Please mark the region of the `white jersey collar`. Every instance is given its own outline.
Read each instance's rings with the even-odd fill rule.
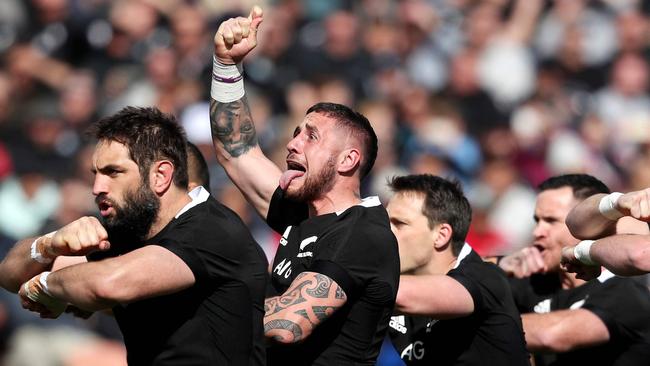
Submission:
[[[461,261],[471,253],[473,249],[471,247],[467,242],[465,242],[456,260],[456,263],[453,268],[455,269],[456,268],[460,265]]]
[[[367,208],[379,206],[381,205],[381,203],[378,196],[371,196],[362,199],[362,202],[354,206],[362,206]],[[341,211],[337,211],[335,215],[339,216],[349,208],[345,208],[347,209]]]
[[[210,195],[208,191],[201,186],[198,186],[191,191],[187,193],[191,198],[193,200],[186,205],[176,214],[175,218],[178,218],[184,213],[193,207],[199,204],[204,202],[208,199]]]

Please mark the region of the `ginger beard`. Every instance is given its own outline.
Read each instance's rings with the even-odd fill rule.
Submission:
[[[102,217],[102,222],[107,231],[108,235],[109,241],[117,243],[122,246],[136,247],[146,238],[153,223],[158,215],[160,207],[160,200],[147,184],[143,182],[135,191],[131,190],[127,191],[124,197],[124,203],[121,205],[102,194],[96,197],[96,202],[98,205],[102,202],[107,202],[114,208],[114,215],[110,216]]]
[[[334,185],[337,171],[334,157],[331,155],[321,170],[314,176],[309,175],[304,172],[299,172],[303,174],[299,174],[294,170],[288,170],[283,173],[280,184],[281,189],[285,190],[285,195],[288,199],[299,202],[312,202],[331,190]],[[291,181],[305,176],[303,185],[295,190],[290,189]]]

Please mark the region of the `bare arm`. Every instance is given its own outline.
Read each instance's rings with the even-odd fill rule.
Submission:
[[[269,204],[275,190],[278,186],[281,173],[280,169],[264,155],[258,143],[255,129],[246,95],[237,100],[224,97],[223,101],[212,98],[210,106],[210,117],[213,142],[218,160],[230,178],[260,215],[265,218],[268,212]],[[233,65],[241,63],[244,57],[257,45],[257,29],[262,20],[262,10],[258,7],[254,7],[248,18],[241,17],[228,19],[220,25],[214,38],[215,54],[218,64],[238,74]],[[235,81],[238,77],[218,75],[220,71],[215,68],[211,94],[219,96],[222,90],[231,90],[232,85],[239,85],[243,81]],[[236,97],[242,94],[235,93]]]
[[[618,275],[627,276],[642,275],[650,272],[650,235],[619,234],[600,239],[594,242],[589,251],[589,255],[593,261],[601,264],[612,272]],[[568,247],[563,249],[562,256],[562,262],[569,271],[577,273],[585,272],[589,273],[589,269],[595,267],[586,265],[577,260],[574,255],[574,247]],[[593,275],[584,279],[590,279],[594,277]]]
[[[281,173],[280,169],[264,155],[258,143],[255,128],[245,95],[242,99],[229,103],[221,103],[211,99],[210,116],[213,141],[217,155],[218,160],[230,178],[260,215],[265,218],[268,212],[269,204],[275,190],[278,186]]]
[[[76,260],[60,256],[84,256],[89,253],[98,250],[107,250],[110,246],[107,240],[107,233],[97,219],[93,217],[82,217],[56,231],[38,238],[36,249],[46,259],[55,260],[54,268],[60,268],[70,264]],[[41,272],[50,270],[53,263],[43,264],[31,258],[31,246],[35,238],[29,238],[19,241],[0,264],[0,286],[12,292],[18,292],[19,286]]]
[[[347,297],[342,288],[328,276],[314,272],[304,272],[297,276],[288,289],[282,295],[266,299],[265,304],[265,313],[264,322],[265,336],[280,343],[295,343],[308,337],[316,326],[325,320],[346,303]]]
[[[435,275],[417,276],[401,275],[400,280],[396,303],[397,310],[403,313],[413,315],[425,315],[433,317],[437,319],[445,319],[461,317],[469,315],[474,312],[474,302],[468,290],[456,280],[446,275]]]
[[[523,326],[528,349],[532,351],[567,352],[577,348],[596,346],[609,341],[610,336],[606,325],[593,313],[585,309],[576,309],[572,310],[562,310],[541,314],[534,313],[522,314]]]
[[[0,264],[0,286],[11,292],[17,293],[21,284],[38,274],[51,268],[52,264],[42,264],[32,259],[30,254],[32,242],[37,238],[29,238],[17,242]]]
[[[566,223],[572,235],[577,238],[582,239],[591,239],[614,234],[616,231],[616,221],[610,220],[601,214],[598,208],[600,200],[607,194],[596,194],[586,199],[577,205],[571,210],[566,219]]]
[[[598,194],[588,198],[573,208],[567,217],[566,222],[573,236],[582,239],[594,239],[618,233],[639,234],[648,234],[648,227],[647,222],[650,222],[650,188],[638,191],[628,192],[619,197],[614,207],[618,211],[625,216],[616,221],[611,220],[600,213],[599,206],[602,198],[606,196],[605,194]]]
[[[48,289],[54,298],[74,305],[82,309],[91,311],[105,309],[121,303],[127,303],[147,298],[174,293],[189,287],[195,283],[195,278],[191,270],[180,258],[170,251],[162,247],[154,245],[149,245],[118,257],[75,265],[51,273],[47,279]]]

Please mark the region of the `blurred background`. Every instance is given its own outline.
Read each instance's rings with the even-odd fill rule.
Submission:
[[[597,176],[613,190],[627,191],[650,187],[650,101],[648,75],[650,0],[359,0],[277,0],[273,1],[175,0],[0,0],[0,257],[19,239],[48,232],[86,214],[97,214],[92,195],[91,146],[83,134],[89,124],[128,105],[155,106],[176,116],[185,128],[189,139],[199,147],[209,163],[213,194],[243,217],[271,259],[279,238],[253,212],[216,162],[211,141],[208,111],[213,36],[219,23],[230,16],[247,15],[253,4],[260,4],[265,11],[258,48],[245,60],[246,90],[262,147],[280,166],[284,166],[285,146],[308,107],[320,100],[341,103],[357,108],[370,119],[380,139],[379,155],[371,176],[364,181],[364,195],[379,195],[385,203],[390,194],[386,189],[386,178],[405,173],[428,173],[460,179],[475,211],[468,241],[483,255],[506,253],[531,243],[535,185],[552,175],[579,171]],[[0,291],[0,365],[119,365],[125,362],[118,329],[110,317],[98,313],[86,322],[67,316],[58,322],[43,321],[21,309],[15,295]]]

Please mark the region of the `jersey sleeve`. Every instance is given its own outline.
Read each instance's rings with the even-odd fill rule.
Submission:
[[[468,264],[468,265],[450,270],[447,275],[460,283],[470,294],[474,303],[475,312],[479,312],[483,310],[484,306],[484,300],[480,285],[476,280],[477,270],[473,264]]]
[[[239,272],[248,263],[265,260],[251,255],[256,244],[241,220],[232,212],[223,206],[215,212],[215,207],[198,207],[183,214],[172,230],[156,240],[155,244],[164,247],[179,257],[192,271],[198,283],[202,281],[212,281],[217,283],[228,280],[238,278]]]
[[[308,218],[308,207],[306,204],[289,200],[285,198],[283,191],[278,187],[275,191],[271,199],[266,219],[267,224],[276,232],[282,234],[287,226],[299,224],[302,221]]]
[[[351,215],[343,228],[331,231],[319,244],[319,251],[311,265],[309,270],[327,275],[342,287],[348,297],[355,297],[362,288],[368,296],[378,303],[384,304],[394,302],[399,276],[399,258],[396,240],[389,227],[387,217],[385,224],[375,220]]]
[[[608,280],[596,291],[590,293],[582,307],[592,312],[601,319],[606,326],[610,334],[611,340],[630,340],[637,339],[650,328],[650,317],[647,316],[650,312],[650,295],[644,287],[630,279],[618,278],[615,277]]]

